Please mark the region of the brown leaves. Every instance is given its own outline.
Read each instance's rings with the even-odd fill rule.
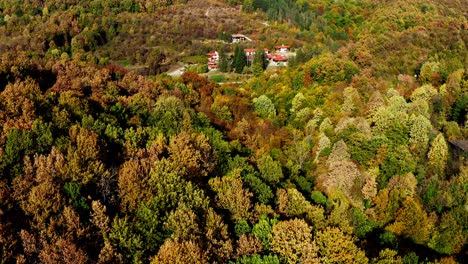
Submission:
[[[239,239],[237,243],[237,248],[236,252],[238,257],[250,255],[253,255],[261,252],[263,248],[263,247],[260,240],[256,237],[252,235],[247,235],[243,234]]]
[[[146,192],[144,191],[148,189],[148,184],[150,169],[150,165],[149,160],[145,159],[133,159],[125,162],[120,167],[118,179],[119,195],[122,201],[122,210],[127,211],[133,211],[137,209],[138,205],[146,196]]]
[[[169,239],[162,245],[157,255],[151,262],[153,264],[179,264],[186,263],[201,264],[208,263],[208,258],[205,252],[199,245],[196,241],[176,240]]]
[[[99,159],[99,152],[98,135],[94,132],[76,125],[71,127],[69,131],[71,143],[68,149],[67,158],[68,163],[67,166],[67,176],[76,182],[79,182],[85,184],[92,180],[94,180],[99,176],[109,173],[105,168],[103,163]]]
[[[168,148],[168,153],[169,151],[171,161],[175,163],[174,165],[180,168],[184,168],[184,174],[188,179],[208,176],[216,166],[217,160],[213,150],[212,150],[207,137],[203,134],[183,132],[170,138],[170,142]]]
[[[78,247],[73,243],[67,240],[60,238],[55,242],[50,244],[46,244],[43,249],[39,255],[41,262],[47,264],[62,264],[60,263],[66,264],[85,263],[89,260],[85,252]]]
[[[27,79],[26,81],[20,82],[19,81],[12,84],[7,85],[4,91],[0,95],[0,108],[4,109],[0,115],[0,124],[4,123],[3,131],[7,131],[12,128],[29,129],[32,127],[33,122],[36,118],[36,103],[42,96],[39,86],[32,79]]]

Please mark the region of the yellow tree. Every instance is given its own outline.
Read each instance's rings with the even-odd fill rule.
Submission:
[[[252,193],[249,192],[244,189],[242,181],[240,178],[240,169],[235,169],[230,175],[219,178],[214,178],[210,179],[209,184],[212,189],[217,193],[216,200],[219,206],[224,209],[228,209],[231,213],[232,218],[237,221],[248,218],[251,205],[250,197],[252,197]]]
[[[353,241],[353,236],[345,234],[342,230],[336,227],[327,227],[325,230],[317,232],[314,240],[318,247],[319,251],[320,263],[330,264],[328,263],[363,264],[368,263],[368,260],[364,252],[355,245]]]
[[[377,258],[373,259],[372,263],[379,264],[403,264],[403,262],[400,256],[396,255],[399,253],[397,251],[393,250],[386,248],[388,249],[384,249],[379,252],[379,256]]]
[[[392,232],[398,235],[402,235],[406,237],[411,238],[414,242],[419,244],[423,244],[427,242],[434,226],[434,220],[428,217],[426,213],[418,201],[408,196],[403,203],[401,208],[397,211],[395,219],[393,223],[386,227],[387,230]]]
[[[203,134],[181,132],[181,133],[170,138],[170,142],[168,147],[168,151],[170,155],[170,159],[174,164],[176,166],[180,168],[184,168],[184,175],[188,178],[194,178],[207,176],[215,168],[217,161],[216,157],[210,145],[207,137]]]
[[[293,219],[295,220],[282,221],[273,227],[272,232],[271,250],[279,255],[284,259],[286,263],[320,263],[320,262],[317,256],[318,250],[317,246],[313,243],[311,234],[312,228],[308,226],[304,220],[300,219]]]
[[[447,164],[448,156],[448,147],[444,137],[443,134],[439,133],[433,141],[430,149],[428,155],[429,163],[430,167],[434,170],[435,174],[441,176],[444,172]]]

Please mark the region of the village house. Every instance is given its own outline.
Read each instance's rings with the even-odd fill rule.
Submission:
[[[216,51],[212,53],[208,53],[207,55],[208,59],[208,61],[213,62],[215,62],[219,60],[219,53]]]
[[[242,34],[234,34],[230,36],[232,37],[232,43],[236,43],[240,42],[249,41],[249,42],[253,40],[251,39],[246,36]]]
[[[213,70],[217,70],[218,68],[218,64],[214,62],[208,62],[208,70],[213,71]]]
[[[278,53],[275,53],[271,55],[271,60],[273,60],[275,62],[286,62],[288,61],[288,57],[286,55]]]
[[[278,46],[276,46],[275,49],[276,52],[280,52],[282,53],[289,52],[291,48],[290,46],[282,45]]]
[[[245,56],[246,56],[248,61],[253,61],[254,55],[255,57],[256,51],[258,49],[250,48],[246,48],[245,50],[244,48]],[[269,49],[265,48],[264,49],[264,53],[268,55],[269,53]]]
[[[256,49],[251,48],[248,48],[244,49],[245,54],[247,57],[254,56],[256,52]]]
[[[219,56],[219,54],[216,50],[215,52],[209,53],[207,54],[208,60],[207,66],[210,71],[215,70],[219,69],[218,68]]]

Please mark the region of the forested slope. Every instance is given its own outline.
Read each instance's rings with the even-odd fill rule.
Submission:
[[[467,259],[468,214],[467,113],[468,108],[467,37],[467,4],[462,1],[291,1],[242,1],[243,9],[235,7],[240,1],[70,1],[5,1],[0,1],[0,250],[1,263],[462,263]],[[171,54],[193,49],[196,38],[215,39],[249,24],[254,25],[266,18],[271,28],[252,33],[265,36],[264,45],[290,38],[296,44],[304,44],[288,68],[245,77],[241,82],[220,84],[189,71],[176,78],[163,74],[154,75]],[[174,29],[174,15],[196,7],[206,6],[226,10],[223,30],[195,32],[196,25],[206,23],[206,18],[182,22]],[[118,60],[134,60],[135,65],[158,65],[144,75],[117,65]],[[167,42],[174,50],[140,51],[148,40],[158,47]],[[150,25],[152,21],[167,21],[167,28]],[[271,29],[276,40],[269,39]]]

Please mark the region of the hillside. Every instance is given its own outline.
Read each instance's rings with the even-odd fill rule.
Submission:
[[[0,263],[221,263],[244,264],[306,263],[437,264],[465,263],[468,255],[468,33],[468,5],[463,1],[444,0],[386,1],[261,0],[97,1],[66,0],[24,1],[0,0]],[[190,68],[175,78],[163,72],[181,62],[205,65],[207,52],[219,51],[219,69],[200,76]],[[264,70],[266,55],[262,50],[284,44],[291,46],[295,53],[286,66]],[[254,41],[229,44],[232,33],[243,33]],[[256,52],[250,63],[244,51],[247,47]]]

